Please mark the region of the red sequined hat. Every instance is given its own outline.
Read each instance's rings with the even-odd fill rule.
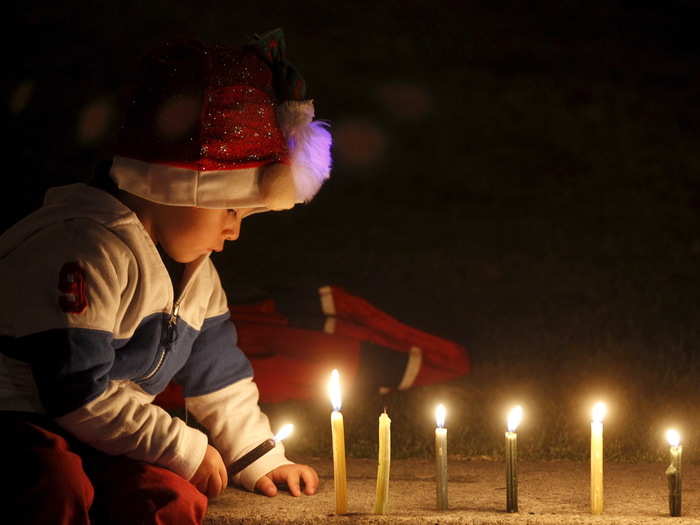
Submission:
[[[254,40],[250,45],[237,49],[206,46],[197,42],[168,43],[148,55],[141,63],[136,82],[131,88],[124,120],[110,174],[120,188],[145,199],[169,205],[211,208],[257,208],[261,211],[291,208],[296,203],[311,200],[329,174],[331,137],[324,122],[314,120],[313,101],[304,99],[305,84],[297,71],[284,57],[284,37],[281,30],[274,30]]]

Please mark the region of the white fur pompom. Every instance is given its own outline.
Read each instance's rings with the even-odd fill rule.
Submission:
[[[293,136],[296,130],[308,125],[313,119],[315,115],[313,100],[306,100],[302,101],[290,100],[280,104],[276,110],[278,124],[282,132],[287,140]]]
[[[297,201],[304,202],[311,200],[318,191],[323,183],[330,176],[332,138],[327,128],[328,124],[322,121],[313,121],[314,113],[313,100],[305,101],[287,101],[280,105],[277,111],[278,123],[288,143],[291,157],[291,167],[296,188]]]

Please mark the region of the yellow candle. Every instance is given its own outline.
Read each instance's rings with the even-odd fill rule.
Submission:
[[[334,369],[331,374],[329,385],[329,393],[333,409],[331,416],[332,439],[335,493],[336,497],[336,514],[343,514],[347,513],[347,487],[344,430],[344,423],[342,413],[340,412],[341,402],[341,396],[338,371]]]
[[[607,408],[604,403],[599,402],[594,405],[592,413],[591,432],[591,510],[592,514],[601,514],[603,511],[604,495],[603,482],[603,425],[602,421],[606,414]]]
[[[671,429],[667,431],[666,436],[670,446],[671,463],[666,471],[669,488],[669,508],[670,516],[681,516],[682,512],[682,447],[680,444],[680,434],[675,430]]]
[[[437,507],[440,511],[448,509],[447,462],[447,437],[446,439],[447,430],[444,426],[445,422],[446,411],[444,405],[440,404],[436,407],[435,413],[436,417],[435,442],[436,466],[436,473],[437,483],[436,487]]]
[[[518,405],[513,408],[509,413],[507,419],[507,432],[505,433],[506,443],[506,481],[507,485],[506,490],[506,511],[510,513],[518,512],[518,491],[517,468],[517,435],[516,430],[522,419],[523,413],[522,407]]]
[[[379,418],[379,445],[378,466],[376,490],[376,496],[374,510],[374,514],[385,514],[388,502],[389,490],[390,456],[390,451],[391,447],[390,440],[390,427],[391,421],[385,411]]]

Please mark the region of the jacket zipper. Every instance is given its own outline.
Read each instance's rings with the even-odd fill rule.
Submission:
[[[155,364],[149,372],[143,376],[133,381],[136,382],[144,382],[150,379],[156,375],[163,365],[166,356],[172,347],[172,343],[176,340],[178,335],[176,326],[179,315],[180,304],[191,286],[195,276],[199,271],[203,265],[203,259],[190,275],[185,286],[181,292],[178,298],[174,303],[163,338],[161,340],[160,352]]]
[[[144,382],[150,379],[156,375],[162,367],[167,353],[171,350],[173,342],[177,339],[177,322],[182,296],[178,301],[174,303],[164,334],[161,340],[161,344],[159,348],[159,355],[155,363],[155,364],[147,374],[134,380],[136,382]]]

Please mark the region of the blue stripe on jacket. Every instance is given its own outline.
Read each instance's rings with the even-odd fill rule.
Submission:
[[[210,318],[203,323],[202,330],[194,343],[190,359],[183,368],[174,379],[184,387],[184,396],[189,397],[204,395],[215,391],[244,378],[252,377],[253,373],[252,367],[248,359],[237,346],[237,332],[228,312],[219,316]]]
[[[252,376],[252,368],[248,360],[236,345],[236,330],[227,313],[204,321],[201,332],[196,330],[179,318],[176,327],[176,337],[157,371],[150,379],[138,381],[157,367],[163,350],[162,337],[169,315],[158,313],[144,318],[130,339],[114,339],[110,332],[80,328],[53,329],[17,338],[0,337],[0,351],[10,357],[30,364],[42,404],[49,415],[53,417],[64,415],[90,402],[103,393],[110,379],[123,379],[134,380],[149,394],[155,395],[161,392],[174,377],[184,386],[186,396],[201,395],[215,391],[241,379]]]
[[[79,329],[54,329],[40,332],[17,338],[7,336],[2,338],[2,352],[12,358],[28,363],[31,367],[40,400],[48,415],[55,417],[63,415],[97,398],[107,387],[109,376],[114,360],[114,351],[111,345],[112,334],[104,331]]]

